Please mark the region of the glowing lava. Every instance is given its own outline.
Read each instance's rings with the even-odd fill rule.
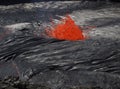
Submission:
[[[50,29],[46,29],[46,32],[49,37],[55,38],[61,40],[68,40],[72,41],[79,40],[84,40],[86,38],[83,34],[82,28],[76,25],[74,21],[75,20],[71,20],[73,19],[68,15],[63,19],[63,18],[59,21],[62,22],[55,25],[54,22],[52,26]]]

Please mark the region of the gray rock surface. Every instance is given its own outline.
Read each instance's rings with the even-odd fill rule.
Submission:
[[[105,89],[120,89],[120,30],[120,3],[111,3],[107,4],[104,2],[92,2],[86,1],[81,3],[80,1],[49,1],[50,2],[29,3],[13,5],[5,6],[0,6],[0,65],[0,79],[3,80],[9,76],[18,77],[20,81],[25,82],[32,84],[36,84],[48,87],[52,89],[67,89],[79,87],[83,86],[84,87],[97,87]],[[50,24],[50,19],[52,18],[57,19],[61,19],[57,16],[63,16],[69,14],[75,21],[77,25],[84,26],[84,25],[91,26],[97,26],[85,34],[89,35],[89,39],[82,41],[70,41],[58,40],[44,37],[42,32],[43,32],[46,26]],[[86,31],[86,29],[83,30]]]

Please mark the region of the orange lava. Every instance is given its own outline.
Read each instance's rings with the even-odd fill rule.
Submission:
[[[65,18],[60,20],[61,23],[56,24],[56,25],[53,23],[52,27],[48,29],[46,29],[46,34],[50,37],[55,38],[61,40],[71,40],[69,41],[83,40],[86,38],[83,34],[82,28],[76,25],[73,19],[72,19],[68,14]]]

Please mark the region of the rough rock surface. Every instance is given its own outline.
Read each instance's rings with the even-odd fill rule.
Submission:
[[[93,86],[93,89],[120,89],[120,29],[120,3],[91,2],[87,1],[83,2],[77,1],[48,1],[50,2],[29,3],[19,4],[4,6],[0,6],[0,77],[1,81],[0,84],[1,88],[10,89],[10,87],[13,89],[32,89],[31,86],[35,89],[72,89],[70,88],[77,89],[83,89],[80,87],[84,87],[86,89],[91,89]],[[51,18],[58,19],[60,18],[57,16],[63,16],[67,14],[71,14],[70,15],[75,21],[77,25],[84,26],[84,25],[91,26],[97,26],[88,33],[89,39],[82,41],[66,41],[49,38],[44,37],[42,33],[47,25],[49,24]]]

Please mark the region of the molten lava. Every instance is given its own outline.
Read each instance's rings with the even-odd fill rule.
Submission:
[[[68,15],[63,19],[63,18],[59,21],[62,22],[55,25],[54,22],[52,26],[50,29],[46,29],[46,33],[47,33],[49,37],[55,38],[61,40],[68,40],[72,41],[79,40],[84,40],[86,38],[83,34],[82,28],[76,25],[74,21],[75,20],[71,20],[73,19]]]

